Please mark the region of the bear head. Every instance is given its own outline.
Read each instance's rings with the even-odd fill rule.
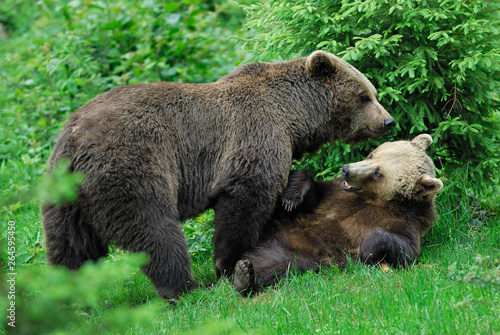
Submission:
[[[341,173],[344,180],[342,187],[345,191],[354,192],[364,199],[375,204],[384,204],[390,201],[433,201],[436,194],[440,192],[443,187],[443,182],[435,177],[435,168],[431,158],[424,152],[432,142],[432,137],[426,134],[422,134],[409,141],[386,142],[377,148],[363,161],[344,165]]]
[[[324,81],[331,88],[330,112],[332,120],[332,128],[333,140],[340,139],[348,143],[356,143],[371,137],[380,137],[389,131],[397,123],[378,101],[378,94],[371,82],[357,69],[339,57],[322,51],[314,51],[306,60],[306,69],[309,76],[316,80]]]

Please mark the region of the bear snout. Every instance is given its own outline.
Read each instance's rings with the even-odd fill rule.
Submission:
[[[342,177],[347,178],[345,177],[349,177],[350,173],[349,169],[349,165],[348,164],[344,164],[342,169],[341,172]]]
[[[383,113],[388,117],[383,118],[383,120],[381,116],[376,122],[372,122],[368,127],[368,128],[372,133],[372,137],[378,137],[382,136],[391,130],[396,124],[396,123],[395,119],[390,116],[387,112]]]
[[[354,185],[355,184],[350,184],[349,176],[351,175],[349,164],[345,164],[341,170],[341,174],[344,179],[344,180],[341,185],[342,189],[349,192],[354,192],[358,191],[362,189],[362,187]]]
[[[396,125],[396,121],[391,117],[384,119],[384,126],[386,129],[390,129],[394,127]]]

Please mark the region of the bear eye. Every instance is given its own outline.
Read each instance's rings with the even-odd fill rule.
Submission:
[[[361,94],[361,101],[366,102],[370,102],[371,100],[371,99],[367,94],[363,94],[362,96]]]
[[[376,178],[381,178],[383,177],[383,173],[382,172],[380,169],[381,168],[377,168],[374,172],[375,173],[373,173]]]
[[[371,152],[367,157],[366,159],[372,159],[373,158],[373,154]]]

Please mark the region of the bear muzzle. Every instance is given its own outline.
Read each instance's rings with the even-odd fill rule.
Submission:
[[[367,137],[376,138],[384,136],[386,134],[395,126],[396,122],[392,117],[391,117],[383,119],[377,122],[373,122],[365,128],[364,129],[365,133]]]
[[[341,185],[342,189],[349,192],[354,192],[358,191],[362,189],[363,188],[355,185],[351,185],[347,180],[348,179],[350,175],[350,172],[349,165],[345,163],[341,171],[341,174],[344,179],[344,180]]]

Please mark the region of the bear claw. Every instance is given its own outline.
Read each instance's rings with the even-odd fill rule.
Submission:
[[[254,272],[252,263],[248,260],[239,260],[236,264],[234,273],[233,284],[236,290],[241,293],[244,293],[251,289],[252,284],[254,276]]]
[[[285,209],[287,211],[292,211],[302,204],[303,201],[304,200],[297,196],[294,196],[290,197],[289,194],[285,194],[288,193],[285,191],[282,195],[282,205]]]

